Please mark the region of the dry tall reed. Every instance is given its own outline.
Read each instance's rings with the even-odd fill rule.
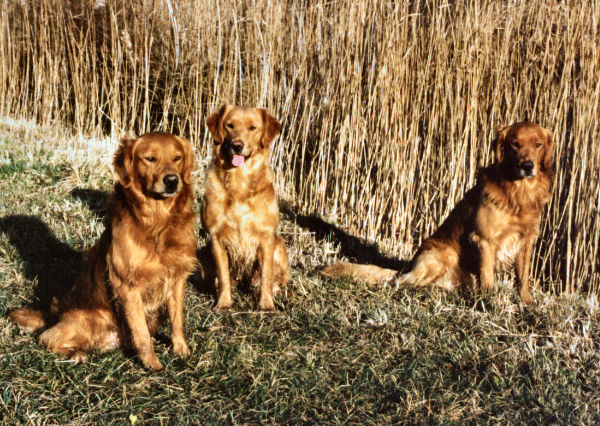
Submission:
[[[280,194],[306,213],[317,214],[401,257],[408,257],[422,239],[431,233],[474,180],[477,167],[489,163],[491,142],[498,125],[529,119],[553,130],[557,143],[557,176],[553,199],[544,220],[541,239],[536,248],[534,269],[546,288],[558,292],[584,291],[597,292],[600,286],[600,1],[533,0],[528,2],[418,0],[407,2],[375,1],[281,1],[101,0],[77,2],[3,0],[0,5],[1,20],[0,41],[0,114],[66,126],[81,133],[119,135],[158,129],[175,131],[193,139],[204,157],[209,154],[211,141],[204,124],[207,114],[223,102],[260,105],[271,109],[285,126],[273,156]]]

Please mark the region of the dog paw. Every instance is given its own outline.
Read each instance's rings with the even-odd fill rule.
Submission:
[[[533,296],[529,290],[525,290],[520,292],[521,300],[523,304],[528,305],[534,302]]]
[[[176,356],[184,358],[189,356],[190,354],[190,350],[185,340],[181,339],[182,340],[174,340],[173,343],[173,351]]]
[[[275,306],[272,298],[266,299],[268,298],[263,299],[262,297],[259,303],[259,307],[261,311],[269,312],[273,312],[277,310]]]
[[[70,360],[74,361],[75,364],[82,363],[84,363],[88,361],[88,357],[87,356],[84,352],[80,351],[74,351],[69,357]]]
[[[156,371],[160,371],[164,368],[154,353],[148,353],[144,355],[140,354],[140,358],[143,364],[147,369],[151,369]]]
[[[232,304],[231,300],[222,300],[220,299],[217,303],[215,307],[214,306],[213,311],[217,313],[220,312],[224,312],[230,309],[232,305]]]
[[[484,294],[490,293],[492,291],[493,287],[493,285],[486,284],[482,284],[481,287],[481,292]]]

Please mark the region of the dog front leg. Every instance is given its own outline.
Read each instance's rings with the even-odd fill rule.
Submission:
[[[495,263],[496,249],[485,239],[480,237],[478,240],[478,244],[480,255],[480,267],[479,272],[482,292],[486,293],[491,291],[494,285],[494,275]]]
[[[158,371],[164,369],[155,354],[152,341],[146,320],[143,303],[140,292],[134,286],[133,288],[126,284],[117,287],[116,290],[122,302],[125,316],[128,325],[132,336],[133,343],[138,355],[144,366]]]
[[[275,243],[274,238],[269,238],[262,241],[260,248],[261,252],[259,257],[261,269],[261,290],[259,305],[260,310],[265,311],[276,311],[273,299],[273,267],[274,247]]]
[[[184,314],[183,310],[186,279],[181,279],[176,282],[171,295],[167,300],[167,308],[171,325],[171,337],[174,354],[181,357],[186,357],[189,355],[190,351],[185,339],[184,326]]]
[[[530,289],[529,278],[529,274],[533,244],[535,240],[535,237],[528,236],[525,240],[516,258],[517,273],[520,287],[520,295],[521,299],[524,304],[531,304],[534,300]]]
[[[219,283],[218,290],[218,298],[216,306],[214,307],[214,311],[217,312],[223,311],[228,309],[232,306],[230,277],[228,256],[223,246],[217,238],[211,238],[211,246],[217,269],[217,275]]]

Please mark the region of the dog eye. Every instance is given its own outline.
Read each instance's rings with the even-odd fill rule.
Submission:
[[[180,155],[176,155],[178,156],[174,157],[173,161],[176,162],[181,160],[181,156]]]
[[[150,155],[151,156],[147,156],[145,159],[150,162],[152,162],[156,161],[156,158],[155,157]]]
[[[233,124],[229,123],[224,126],[229,129],[233,129],[234,128]]]
[[[251,131],[257,130],[256,129],[256,127],[252,125],[252,127],[251,125],[248,129]]]
[[[518,142],[512,142],[511,144],[512,148],[517,149],[517,151],[520,147]]]
[[[536,147],[537,148],[538,148],[542,146],[542,143],[540,141],[536,141],[535,145]]]

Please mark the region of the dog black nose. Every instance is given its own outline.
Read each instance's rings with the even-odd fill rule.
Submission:
[[[532,161],[525,161],[521,163],[520,163],[519,167],[525,172],[528,174],[529,174],[533,171],[534,165]]]
[[[177,175],[173,174],[169,174],[164,176],[163,181],[166,187],[168,188],[172,188],[176,187],[179,181],[179,179]]]
[[[240,141],[234,141],[236,142],[232,142],[231,146],[234,153],[239,154],[241,153],[244,147],[244,143]]]

